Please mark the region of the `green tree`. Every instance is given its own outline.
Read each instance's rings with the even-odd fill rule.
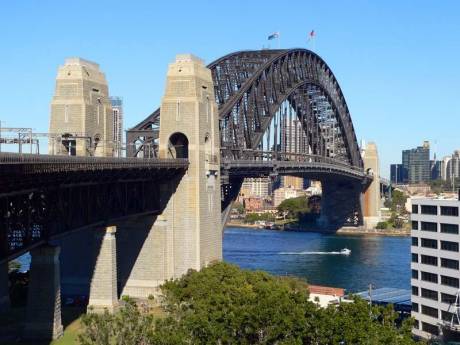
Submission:
[[[245,217],[245,222],[248,223],[253,223],[256,221],[275,221],[275,215],[274,215],[270,213],[264,213],[260,214],[256,213],[247,213]]]
[[[130,301],[116,314],[88,315],[83,318],[84,331],[80,338],[82,345],[110,345],[114,344],[133,345],[197,345],[218,344],[223,345],[238,344],[291,345],[314,344],[318,345],[341,344],[376,344],[408,345],[416,344],[411,337],[411,320],[407,321],[399,328],[395,326],[396,314],[391,306],[382,307],[370,306],[366,301],[356,298],[353,303],[342,303],[322,309],[309,300],[308,286],[303,280],[287,277],[276,277],[264,272],[242,270],[231,264],[217,263],[198,272],[191,270],[180,279],[168,281],[161,287],[163,295],[163,305],[168,316],[155,320],[148,312],[141,312],[134,302]]]
[[[243,204],[239,202],[235,202],[233,205],[233,209],[238,210],[236,211],[240,214],[244,214],[245,213],[245,209]]]
[[[405,209],[405,204],[407,200],[407,196],[401,191],[395,189],[392,193],[391,207],[391,211],[396,212],[399,214],[403,214],[407,213]]]
[[[18,261],[14,260],[8,262],[8,271],[10,272],[19,271],[21,267],[21,265]]]
[[[287,218],[294,218],[298,219],[301,214],[308,213],[310,210],[308,204],[308,198],[304,196],[299,196],[301,197],[292,198],[284,200],[277,208],[278,212],[282,214],[287,214]]]

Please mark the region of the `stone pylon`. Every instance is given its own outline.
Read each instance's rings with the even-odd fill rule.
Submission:
[[[109,95],[107,82],[104,74],[100,69],[98,64],[81,58],[68,58],[63,66],[59,67],[57,76],[55,93],[51,103],[49,153],[56,155],[71,155],[86,156],[90,155],[101,156],[113,156],[113,115]]]
[[[190,164],[187,173],[181,180],[162,215],[167,222],[170,233],[173,234],[172,243],[172,257],[174,277],[179,277],[192,268],[199,269],[215,260],[221,260],[222,256],[220,169],[220,142],[217,105],[215,101],[214,88],[211,72],[201,59],[189,54],[176,55],[176,61],[169,65],[166,83],[166,89],[161,106],[159,149],[160,158],[187,158]]]
[[[58,339],[63,333],[63,328],[61,318],[60,270],[59,257],[60,247],[45,245],[32,250],[31,255],[30,280],[28,292],[26,323],[25,322],[23,337],[26,339]]]
[[[378,153],[376,144],[372,142],[369,142],[363,151],[363,159],[365,171],[373,175],[373,181],[366,190],[363,197],[363,215],[364,227],[370,229],[374,228],[381,219],[380,204],[381,204],[380,187],[380,173]]]
[[[88,307],[88,311],[93,312],[103,312],[105,309],[111,312],[115,311],[118,306],[117,279],[117,261],[116,240],[115,236],[116,232],[116,226],[110,226],[108,227],[96,230],[96,235],[101,243],[100,248],[95,261],[95,265],[90,286],[90,293]]]

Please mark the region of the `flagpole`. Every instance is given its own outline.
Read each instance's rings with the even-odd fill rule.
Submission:
[[[280,44],[281,36],[280,31],[278,31],[278,51],[280,48]]]

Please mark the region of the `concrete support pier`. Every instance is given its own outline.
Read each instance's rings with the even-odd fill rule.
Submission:
[[[5,313],[9,311],[10,307],[9,285],[8,268],[8,262],[3,262],[5,263],[0,264],[0,313]]]
[[[23,338],[28,339],[56,339],[63,335],[63,329],[61,317],[60,273],[60,266],[59,261],[60,247],[46,245],[32,250],[31,254],[30,279],[27,306],[26,321],[24,328]]]
[[[117,277],[117,263],[116,240],[116,226],[110,226],[102,229],[97,229],[96,236],[102,237],[100,249],[95,262],[95,266],[90,286],[90,291],[88,308],[88,312],[102,312],[106,309],[110,312],[114,312],[118,306]]]

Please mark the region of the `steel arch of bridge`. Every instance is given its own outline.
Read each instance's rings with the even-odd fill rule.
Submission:
[[[229,54],[208,65],[212,72],[216,99],[219,109],[222,161],[235,160],[250,160],[265,159],[284,160],[288,158],[279,151],[279,143],[271,143],[270,154],[262,153],[263,149],[262,141],[267,132],[273,129],[273,121],[282,104],[287,101],[295,111],[306,137],[306,144],[298,150],[296,160],[301,160],[303,155],[327,159],[329,163],[335,160],[339,166],[345,164],[362,171],[363,164],[351,118],[344,96],[334,75],[326,63],[317,54],[305,49],[242,51]],[[159,108],[143,121],[127,132],[128,156],[154,157],[156,153],[156,142],[160,117]],[[337,127],[333,129],[340,135],[337,141],[343,145],[343,153],[341,157],[332,156],[325,130],[316,106],[318,96],[329,104]]]

